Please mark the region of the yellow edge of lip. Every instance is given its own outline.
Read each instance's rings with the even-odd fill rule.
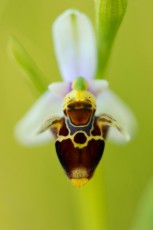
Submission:
[[[72,184],[77,188],[79,188],[84,185],[88,182],[88,179],[86,178],[81,178],[79,179],[71,179]]]

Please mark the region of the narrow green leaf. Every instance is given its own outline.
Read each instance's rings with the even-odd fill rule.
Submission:
[[[47,83],[45,82],[45,78],[30,56],[26,51],[19,41],[14,37],[11,37],[9,41],[9,53],[12,58],[16,61],[18,65],[22,70],[27,79],[30,80],[30,81],[36,90],[41,94],[45,91],[47,87]]]
[[[98,63],[97,78],[102,78],[106,67],[114,39],[117,31],[119,27],[125,13],[127,5],[127,0],[95,0],[96,4],[96,18],[97,32],[98,52]]]

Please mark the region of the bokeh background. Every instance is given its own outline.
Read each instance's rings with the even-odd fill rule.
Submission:
[[[117,92],[129,105],[133,110],[138,120],[138,130],[135,138],[128,145],[118,146],[107,143],[103,158],[92,180],[83,188],[76,190],[67,179],[57,159],[53,143],[39,148],[25,148],[17,143],[13,135],[13,128],[15,124],[36,100],[38,96],[23,79],[21,74],[9,60],[7,49],[9,36],[15,35],[31,55],[46,77],[48,83],[61,80],[54,54],[51,33],[51,25],[58,15],[68,8],[76,8],[88,14],[94,22],[94,0],[46,0],[42,1],[30,0],[25,1],[15,0],[0,0],[0,230],[7,230],[72,230],[127,230],[132,228],[136,222],[143,222],[137,230],[143,229],[148,230],[153,228],[146,228],[148,219],[147,208],[145,213],[146,217],[143,221],[142,209],[153,200],[153,192],[146,193],[146,186],[149,190],[148,183],[152,186],[153,168],[153,47],[153,0],[129,0],[127,11],[122,24],[116,37],[108,67],[105,76],[109,80],[111,88]],[[153,221],[153,209],[150,208],[149,217]]]

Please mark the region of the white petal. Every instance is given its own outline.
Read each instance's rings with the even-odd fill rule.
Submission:
[[[109,84],[108,81],[104,80],[91,80],[93,81],[89,81],[88,84],[88,90],[96,97],[101,93],[107,89]]]
[[[38,131],[44,121],[48,116],[53,115],[61,116],[62,114],[61,106],[62,104],[62,97],[58,97],[57,95],[52,94],[48,91],[42,95],[28,112],[17,124],[15,128],[15,134],[16,138],[21,144],[29,146],[40,145],[47,143],[53,139],[53,137],[50,131],[46,131],[38,135]]]
[[[91,80],[95,76],[95,72],[97,67],[97,55],[96,40],[95,35],[90,19],[85,15],[75,10],[68,10],[58,17],[53,26],[53,36],[55,51],[60,71],[62,76],[64,80],[72,82],[74,78],[81,76],[86,78],[87,80]]]
[[[62,96],[63,97],[73,89],[71,87],[72,83],[68,82],[55,82],[51,84],[48,86],[48,88],[53,94],[57,94]]]
[[[100,94],[97,98],[97,109],[96,114],[98,115],[102,113],[107,113],[113,116],[122,127],[129,133],[130,137],[133,137],[136,129],[137,123],[135,117],[133,113],[129,108],[116,94],[109,90],[105,90],[104,92]],[[111,128],[108,135],[108,140],[110,140],[115,143],[124,143],[126,140],[123,135],[113,128]]]
[[[60,95],[64,97],[64,96],[72,90],[72,83],[70,82],[55,82],[51,84],[48,87],[48,88],[52,93]],[[96,97],[105,90],[107,89],[109,84],[108,81],[104,80],[90,80],[92,81],[88,81],[88,90]]]

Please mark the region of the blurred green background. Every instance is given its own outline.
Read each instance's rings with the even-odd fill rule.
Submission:
[[[54,54],[51,36],[51,25],[58,15],[68,8],[76,8],[88,14],[94,22],[94,0],[46,0],[42,1],[30,0],[25,1],[15,0],[0,0],[0,230],[47,230],[51,229],[58,230],[91,230],[129,230],[132,226],[137,212],[139,201],[153,174],[153,95],[153,0],[129,0],[127,11],[122,24],[116,37],[108,67],[105,76],[109,80],[111,88],[117,92],[129,105],[133,109],[138,121],[138,130],[135,139],[125,146],[117,146],[107,143],[103,158],[92,180],[84,187],[78,190],[73,187],[64,174],[55,153],[54,142],[47,146],[36,148],[25,148],[16,142],[13,135],[13,128],[15,124],[37,99],[37,95],[22,78],[22,74],[15,69],[8,57],[7,47],[9,37],[14,34],[31,55],[45,75],[48,83],[61,80]],[[141,229],[148,230],[146,227]]]

